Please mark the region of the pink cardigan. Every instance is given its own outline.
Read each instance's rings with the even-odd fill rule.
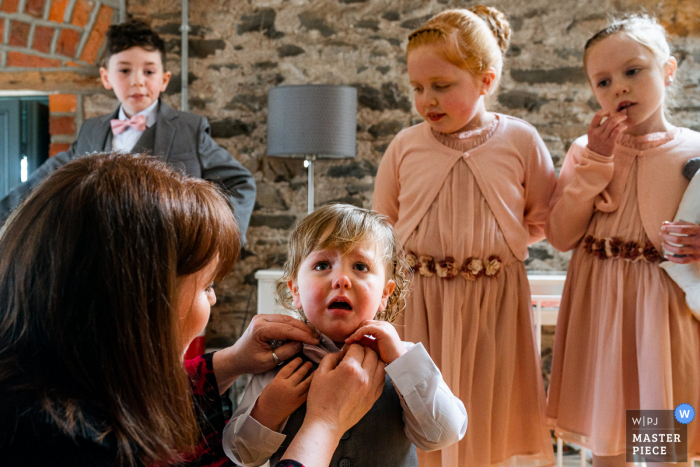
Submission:
[[[400,241],[404,245],[432,204],[450,171],[460,159],[464,159],[474,176],[482,193],[494,215],[514,256],[523,262],[528,256],[527,245],[543,238],[549,199],[556,182],[551,156],[535,128],[522,120],[498,113],[499,123],[493,135],[481,145],[465,153],[446,147],[435,138],[428,123],[424,122],[399,132],[389,146],[380,164],[375,183],[373,209],[387,215],[396,228]]]
[[[606,157],[591,151],[587,147],[587,136],[580,137],[571,146],[564,162],[551,203],[551,211],[546,230],[548,241],[560,251],[567,251],[576,247],[584,235],[595,211],[614,212],[619,206],[622,192],[634,159],[638,157],[637,188],[639,209],[644,229],[648,237],[658,251],[662,251],[660,229],[664,221],[672,221],[689,181],[682,176],[682,170],[687,160],[700,155],[700,133],[681,127],[672,139],[659,147],[646,149],[635,149],[617,144],[612,157]]]

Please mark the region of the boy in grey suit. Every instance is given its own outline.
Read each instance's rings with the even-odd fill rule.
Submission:
[[[240,226],[243,243],[255,200],[255,183],[252,174],[211,138],[209,125],[205,117],[175,110],[159,99],[159,94],[166,89],[171,76],[170,71],[164,71],[165,57],[165,45],[163,40],[143,22],[131,21],[126,23],[111,26],[107,32],[106,67],[99,69],[104,87],[113,90],[122,105],[111,114],[89,119],[83,123],[77,139],[68,150],[50,158],[32,174],[26,182],[12,190],[0,203],[0,228],[12,211],[42,180],[74,158],[90,153],[116,150],[137,153],[148,153],[167,162],[186,174],[215,182],[222,187],[233,205],[235,216]]]

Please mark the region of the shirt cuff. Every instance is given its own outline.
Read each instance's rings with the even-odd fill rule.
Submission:
[[[417,343],[408,349],[406,353],[387,366],[385,370],[391,379],[394,385],[400,394],[405,394],[425,379],[432,377],[436,374],[441,374],[438,369],[421,343]]]
[[[611,163],[613,160],[613,156],[608,156],[602,155],[590,149],[587,145],[582,156],[592,161],[606,163]]]
[[[274,431],[261,424],[250,415],[258,399],[249,407],[247,411],[236,420],[234,428],[236,436],[240,443],[254,446],[254,450],[260,453],[266,453],[267,459],[278,450],[286,438],[286,435]]]

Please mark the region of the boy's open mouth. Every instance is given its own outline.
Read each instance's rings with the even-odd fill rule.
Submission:
[[[619,104],[618,105],[617,111],[620,112],[629,108],[634,105],[636,105],[636,103],[628,101],[624,101]]]
[[[334,301],[327,307],[330,309],[340,309],[350,311],[352,310],[352,306],[348,302],[339,300],[335,301]]]

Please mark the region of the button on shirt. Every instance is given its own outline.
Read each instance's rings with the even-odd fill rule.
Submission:
[[[123,152],[130,152],[134,147],[144,132],[140,131],[130,127],[118,135],[112,135],[112,150]],[[144,115],[146,118],[146,127],[149,128],[155,124],[157,116],[156,109],[159,101],[157,100],[152,105],[135,115]],[[120,106],[118,117],[119,120],[128,120],[129,118],[125,113],[122,106]]]

